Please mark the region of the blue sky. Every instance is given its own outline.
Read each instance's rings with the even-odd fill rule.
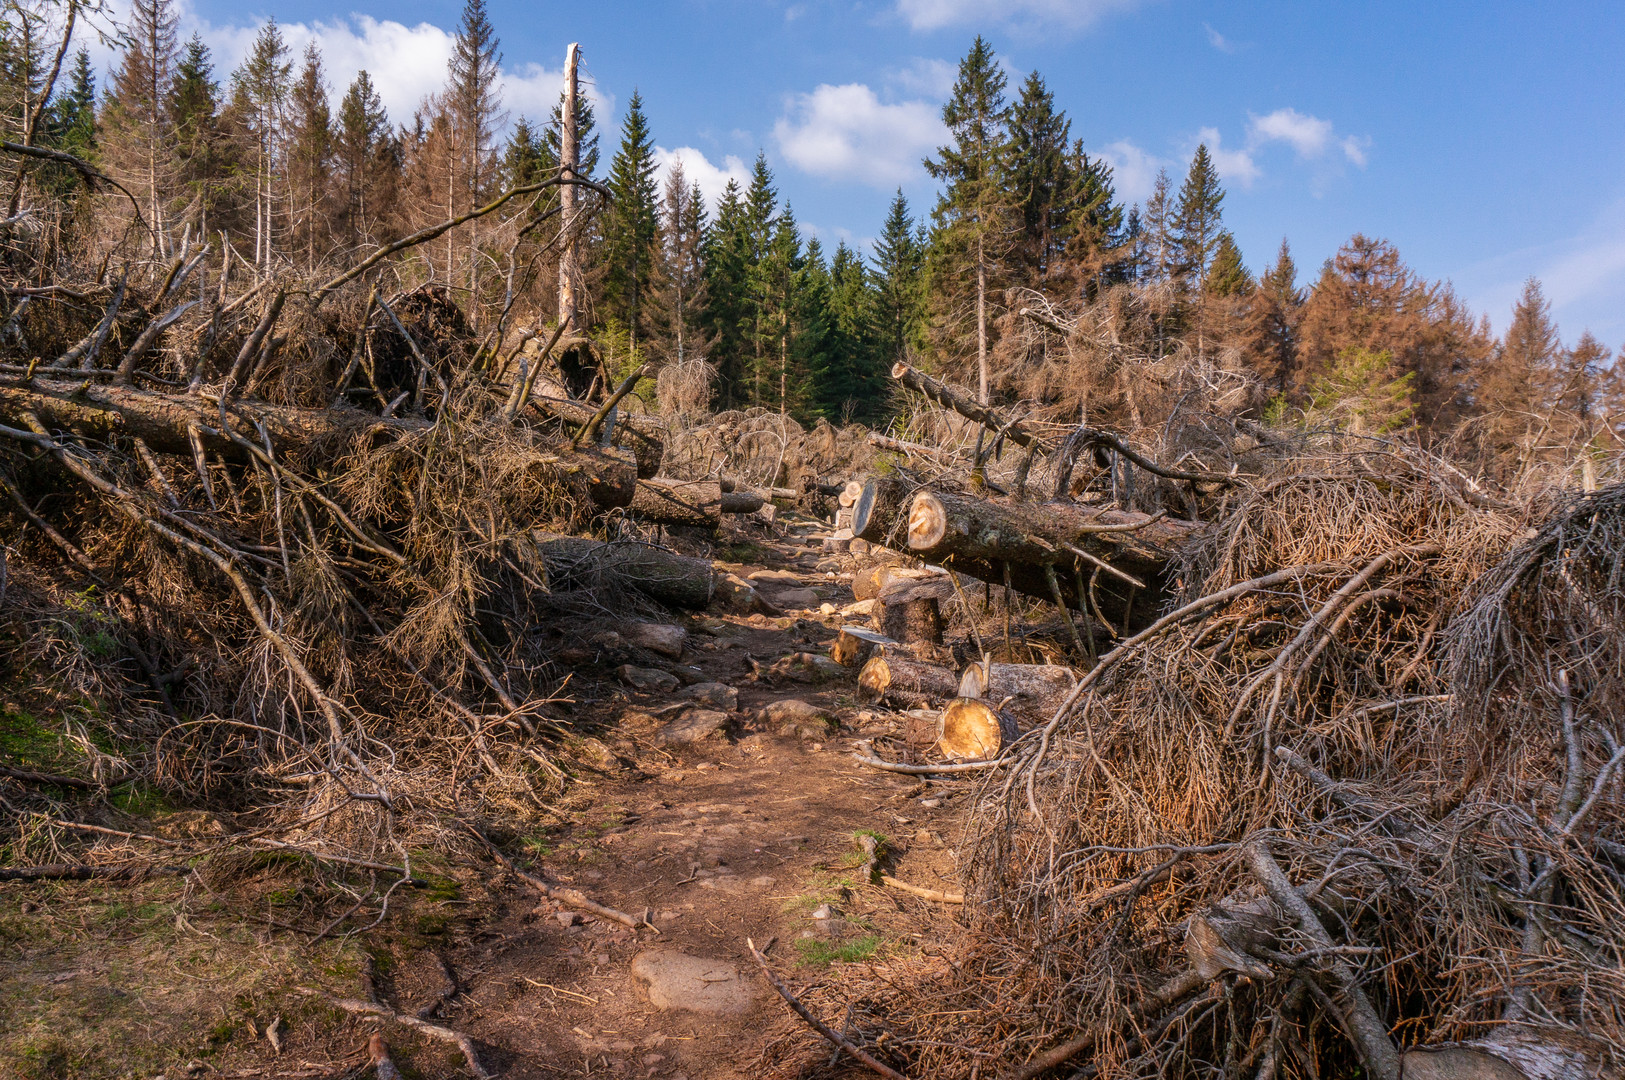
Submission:
[[[1012,90],[1028,70],[1042,72],[1088,150],[1113,160],[1125,199],[1143,199],[1158,166],[1180,179],[1198,140],[1214,148],[1228,191],[1224,215],[1253,269],[1270,260],[1283,236],[1290,241],[1304,280],[1355,231],[1388,238],[1426,278],[1451,280],[1471,305],[1502,329],[1524,277],[1541,276],[1566,341],[1588,328],[1615,348],[1625,340],[1625,8],[1617,4],[1405,3],[1199,3],[1182,0],[677,0],[664,3],[487,1],[503,44],[508,112],[536,116],[556,97],[565,44],[579,41],[599,99],[606,159],[632,89],[641,90],[658,145],[713,190],[764,150],[799,221],[830,244],[841,237],[863,245],[877,230],[892,191],[901,186],[919,211],[928,208],[935,192],[918,161],[941,139],[938,115],[956,64],[978,32],[987,37],[1011,72]],[[440,83],[462,0],[422,0],[418,3],[182,0],[183,33],[198,29],[215,49],[222,74],[237,62],[263,18],[274,15],[298,47],[313,35],[321,42],[336,96],[361,65],[372,71],[397,122]]]

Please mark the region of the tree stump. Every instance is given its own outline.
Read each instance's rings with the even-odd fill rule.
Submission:
[[[875,627],[880,633],[898,642],[909,644],[941,644],[943,639],[943,621],[937,599],[933,597],[923,597],[898,604],[882,603],[874,612]]]
[[[876,655],[865,664],[859,676],[860,689],[876,699],[886,700],[910,707],[933,706],[956,695],[958,679],[950,669],[883,653]]]
[[[1017,737],[1016,726],[1011,718],[990,706],[987,702],[972,698],[957,698],[946,706],[942,714],[938,744],[939,751],[952,760],[987,760],[997,757],[1006,745]]]

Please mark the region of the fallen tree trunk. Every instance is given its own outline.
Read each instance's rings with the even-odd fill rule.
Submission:
[[[1088,612],[1093,607],[1109,621],[1134,627],[1148,624],[1166,597],[1166,573],[1171,555],[1200,528],[1199,524],[1129,512],[1087,508],[1068,503],[1010,504],[964,495],[922,490],[909,503],[906,538],[892,545],[947,568],[1045,600]]]
[[[651,523],[702,528],[714,530],[720,523],[723,494],[717,481],[683,481],[667,479],[639,479],[635,494],[629,509],[641,519]]]
[[[985,661],[971,664],[962,674],[959,690],[960,697],[981,699],[1030,723],[1048,722],[1066,701],[1077,681],[1072,669],[1059,665],[1004,664]]]
[[[710,561],[678,555],[657,547],[634,542],[609,542],[539,533],[536,539],[547,571],[549,588],[557,592],[591,588],[623,588],[671,607],[698,610],[708,606],[714,593],[714,574]]]
[[[905,386],[922,394],[932,401],[990,429],[1019,445],[1041,451],[1045,449],[1040,439],[1022,425],[1019,420],[1007,420],[990,408],[976,403],[946,385],[928,376],[905,362],[900,361],[892,368],[892,377]]]
[[[126,386],[36,379],[23,384],[0,385],[0,421],[24,430],[32,413],[47,428],[102,442],[139,438],[153,451],[192,457],[193,441],[231,461],[249,462],[251,453],[221,429],[219,399],[195,394],[159,394]],[[400,417],[383,417],[347,406],[314,409],[238,400],[230,408],[263,425],[281,457],[316,464],[367,445],[375,446],[430,429],[429,421]],[[595,507],[611,509],[630,505],[636,490],[636,464],[625,451],[559,448],[555,465],[564,472],[585,475]]]
[[[852,531],[854,536],[868,542],[892,546],[899,538],[893,536],[894,530],[900,532],[900,520],[906,518],[906,505],[909,493],[908,486],[901,481],[888,478],[871,478],[864,486],[852,509]]]
[[[893,655],[876,655],[865,664],[859,676],[859,688],[875,698],[913,707],[934,706],[957,696],[958,680],[950,669]]]
[[[738,515],[753,513],[766,505],[768,500],[761,496],[752,492],[730,491],[723,491],[720,496],[719,509],[722,514]]]

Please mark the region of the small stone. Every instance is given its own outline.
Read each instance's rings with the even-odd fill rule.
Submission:
[[[711,710],[694,708],[686,711],[677,719],[666,724],[656,736],[656,741],[665,745],[682,745],[698,742],[711,737],[728,725],[727,713]]]
[[[832,906],[826,902],[818,905],[811,913],[811,918],[817,920],[826,920],[834,917],[836,913]]]
[[[818,593],[810,588],[788,588],[774,591],[770,594],[772,602],[778,606],[787,610],[805,609],[819,604],[821,599]]]
[[[609,649],[618,648],[622,643],[621,635],[613,630],[596,633],[589,638],[589,643],[600,648]]]
[[[833,604],[826,602],[820,605],[819,612],[821,617],[830,617],[837,614],[837,610]]]
[[[755,997],[753,987],[741,977],[737,968],[727,961],[692,956],[672,950],[650,950],[640,954],[632,960],[631,973],[645,988],[651,1003],[656,1009],[689,1011],[714,1014],[735,1014],[749,1011]]]
[[[849,677],[852,672],[828,656],[816,653],[800,652],[782,657],[762,672],[763,676],[769,679],[781,678],[799,682],[815,682]]]
[[[941,803],[941,798],[929,798],[921,800],[921,806],[932,809],[940,807]]]
[[[763,708],[758,715],[765,725],[773,726],[778,736],[814,740],[821,739],[828,736],[836,723],[824,709],[798,699],[788,699],[771,703]]]
[[[723,683],[711,681],[697,683],[681,691],[679,697],[690,700],[722,710],[732,711],[738,708],[738,690]]]
[[[932,838],[932,834],[927,830],[921,829],[916,831],[913,838],[916,842],[925,843],[929,843]]]
[[[554,913],[554,917],[556,918],[560,925],[567,928],[581,924],[581,915],[577,912],[566,910],[562,910]]]
[[[756,571],[748,575],[750,581],[759,583],[770,582],[794,586],[801,585],[801,578],[793,572],[786,570],[773,570],[765,569]]]
[[[868,552],[870,548],[869,542],[861,538],[854,537],[850,543],[849,552],[853,554],[864,554]]]
[[[636,689],[648,692],[668,692],[676,690],[681,683],[676,677],[666,672],[647,668],[642,668],[627,664],[616,668],[616,678]]]
[[[622,636],[628,643],[674,659],[681,657],[688,639],[688,632],[680,626],[652,623],[634,623],[624,626]]]

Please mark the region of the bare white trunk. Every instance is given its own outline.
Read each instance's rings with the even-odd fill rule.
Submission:
[[[576,238],[576,191],[572,184],[563,184],[560,190],[561,226],[567,239],[560,257],[558,279],[558,318],[566,336],[579,333],[579,262]],[[562,110],[560,142],[560,175],[567,179],[577,177],[579,145],[576,117],[579,88],[578,81],[579,45],[572,42],[568,47],[565,68],[565,99]]]

